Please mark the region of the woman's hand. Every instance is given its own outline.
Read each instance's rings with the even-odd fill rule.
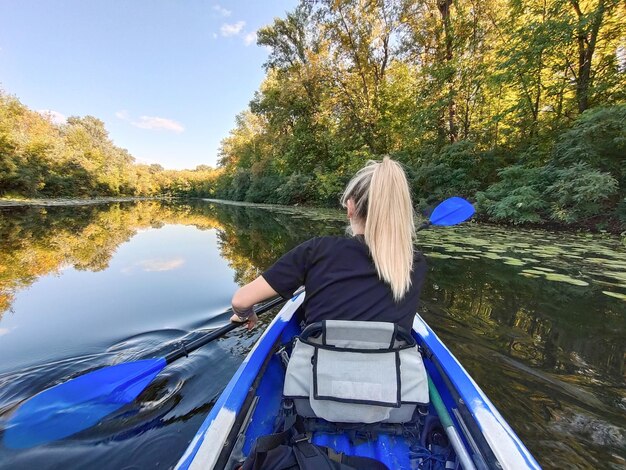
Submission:
[[[257,324],[258,318],[253,309],[253,305],[273,296],[278,295],[265,280],[261,275],[257,279],[239,289],[234,295],[232,301],[232,309],[234,314],[229,321],[236,323],[241,323],[248,322],[247,328],[250,330]]]
[[[236,314],[233,314],[230,319],[231,322],[238,323],[243,323],[247,322],[247,329],[250,330],[255,327],[258,321],[258,316],[254,313],[253,313],[247,318],[243,318]]]
[[[252,307],[244,309],[233,306],[232,309],[234,313],[231,317],[229,321],[236,323],[243,323],[247,322],[247,329],[250,330],[257,324],[258,318]]]

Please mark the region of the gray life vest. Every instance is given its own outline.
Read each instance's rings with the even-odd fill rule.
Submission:
[[[295,343],[287,369],[283,393],[285,397],[293,400],[298,414],[305,417],[319,417],[332,422],[355,423],[371,423],[378,422],[401,423],[410,421],[418,405],[427,405],[429,401],[428,381],[422,358],[415,341],[410,334],[392,323],[381,322],[328,320],[307,326]]]

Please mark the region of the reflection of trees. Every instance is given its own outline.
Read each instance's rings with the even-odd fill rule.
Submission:
[[[103,206],[91,205],[82,206],[38,208],[26,207],[5,209],[0,212],[0,315],[11,307],[14,293],[31,284],[40,276],[57,273],[68,265],[80,270],[100,271],[107,268],[111,258],[118,246],[133,237],[139,229],[151,227],[158,228],[167,223],[192,225],[200,229],[220,228],[219,222],[209,213],[204,213],[187,204],[174,204],[158,201],[139,201],[134,203],[116,203]]]
[[[283,254],[300,243],[312,237],[327,234],[342,234],[344,224],[322,217],[315,219],[308,217],[298,217],[293,214],[257,209],[252,207],[229,205],[214,205],[215,214],[222,226],[219,235],[220,248],[222,256],[228,260],[231,268],[235,270],[235,281],[241,284],[249,282],[259,275],[261,271],[267,268]]]
[[[624,426],[623,414],[616,406],[623,398],[624,356],[626,352],[623,333],[626,329],[623,305],[603,295],[598,287],[581,288],[567,284],[527,278],[518,275],[515,268],[502,263],[483,260],[457,260],[453,262],[430,259],[430,278],[424,291],[425,317],[515,428],[534,452],[551,454],[554,449],[547,449],[545,443],[555,438],[553,428],[537,427],[537,423],[552,423],[548,426],[572,426],[571,430],[558,432],[558,439],[563,446],[562,452],[554,455],[554,459],[570,458],[571,450],[579,447],[581,437],[575,432],[578,420],[589,421],[608,429],[618,429]],[[603,462],[607,451],[594,442],[593,446],[584,446],[584,454],[589,455],[592,461]],[[601,443],[610,448],[613,444],[609,441]]]
[[[201,230],[217,228],[222,255],[234,270],[236,281],[242,283],[253,278],[290,248],[314,235],[332,232],[340,233],[342,228],[330,229],[324,217],[314,221],[303,217],[299,218],[289,214],[258,210],[248,207],[213,205],[202,202],[172,203],[161,201],[139,201],[131,203],[116,203],[104,205],[64,206],[41,208],[26,207],[6,208],[0,211],[0,315],[11,307],[14,293],[30,285],[40,276],[57,273],[69,265],[79,270],[100,271],[106,269],[118,246],[132,238],[140,228],[159,228],[166,224],[192,225]]]
[[[622,303],[603,296],[600,288],[582,288],[567,284],[526,278],[518,275],[515,268],[502,263],[479,260],[457,260],[453,263],[432,258],[430,278],[423,297],[427,302],[436,297],[438,306],[463,323],[472,325],[474,329],[498,344],[498,349],[506,351],[511,356],[538,367],[563,373],[577,373],[579,369],[568,355],[575,352],[595,369],[615,378],[621,378],[624,372],[623,356],[625,351],[623,332],[626,328]]]

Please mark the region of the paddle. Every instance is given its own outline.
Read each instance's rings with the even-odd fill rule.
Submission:
[[[429,218],[429,221],[423,224],[417,228],[418,231],[426,228],[431,225],[446,226],[456,225],[470,218],[475,212],[475,210],[471,203],[464,199],[459,197],[452,197],[443,201],[434,209]]]
[[[8,420],[4,433],[4,445],[10,448],[27,448],[46,443],[69,436],[97,424],[101,419],[134,400],[152,381],[165,366],[231,331],[244,323],[230,323],[186,344],[182,343],[179,348],[162,357],[134,361],[101,368],[52,387],[41,392],[22,403]],[[255,313],[259,315],[282,303],[284,299],[278,297],[256,308]]]

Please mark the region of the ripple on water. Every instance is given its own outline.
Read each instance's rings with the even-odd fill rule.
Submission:
[[[132,462],[144,462],[146,455],[161,454],[164,449],[182,448],[186,447],[188,439],[179,432],[169,431],[165,431],[157,434],[149,439],[144,439],[136,446],[131,450],[128,459],[129,464],[124,466],[124,470],[143,470],[146,464],[140,463],[135,464]],[[153,466],[160,466],[158,459]]]
[[[597,445],[615,449],[622,449],[626,448],[626,430],[581,412],[574,413],[562,411],[554,420],[551,427],[558,433],[574,435],[579,439],[587,440]]]
[[[107,353],[113,354],[113,360],[112,364],[116,364],[122,362],[137,360],[152,357],[157,357],[165,353],[172,348],[172,345],[186,337],[190,332],[178,329],[164,329],[162,330],[154,330],[134,335],[118,341],[107,349]]]

